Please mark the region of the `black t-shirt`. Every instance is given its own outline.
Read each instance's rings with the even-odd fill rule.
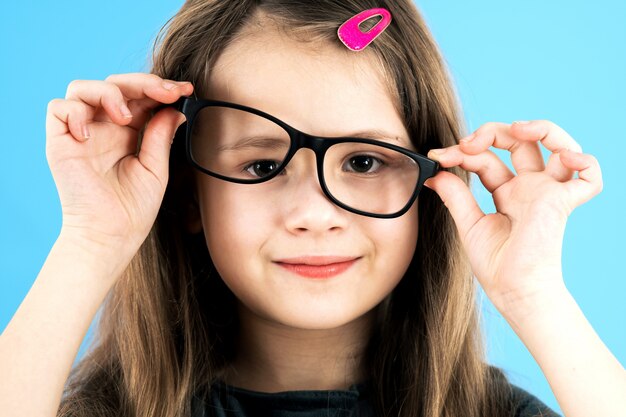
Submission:
[[[365,383],[352,385],[348,390],[332,390],[288,391],[273,393],[262,393],[231,386],[219,381],[213,384],[210,395],[203,399],[199,396],[194,398],[193,411],[193,417],[358,417],[373,417],[374,413],[368,401],[368,391]],[[535,396],[515,385],[510,384],[515,398],[519,404],[515,417],[561,417]]]

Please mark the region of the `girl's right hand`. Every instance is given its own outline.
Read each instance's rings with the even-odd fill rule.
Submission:
[[[165,80],[153,74],[134,73],[111,75],[104,81],[74,81],[69,84],[65,99],[54,99],[49,103],[46,124],[46,155],[60,198],[63,219],[61,234],[78,238],[81,243],[116,251],[132,257],[147,236],[155,220],[163,198],[168,180],[168,165],[171,143],[177,128],[185,121],[185,117],[173,108],[162,109],[151,118],[151,110],[164,103],[172,103],[182,96],[191,94],[193,90],[191,83]],[[136,156],[139,133],[146,126],[140,149]]]

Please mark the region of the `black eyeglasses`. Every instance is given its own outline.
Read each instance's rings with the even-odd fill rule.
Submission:
[[[223,180],[243,184],[259,184],[288,174],[286,169],[289,162],[299,149],[308,148],[315,152],[319,182],[324,193],[334,204],[353,213],[378,218],[391,218],[398,217],[407,212],[418,195],[425,180],[435,175],[440,168],[437,162],[405,148],[378,140],[346,137],[318,137],[299,131],[273,116],[254,108],[222,101],[197,99],[193,97],[183,97],[171,105],[184,114],[187,120],[176,133],[179,138],[184,136],[187,160],[195,168],[204,173]]]

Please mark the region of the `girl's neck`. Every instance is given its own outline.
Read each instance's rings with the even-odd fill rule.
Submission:
[[[362,360],[376,316],[376,308],[349,323],[336,328],[324,330],[307,330],[292,328],[259,317],[244,306],[239,303],[239,335],[237,343],[238,349],[233,363],[225,369],[221,377],[224,382],[233,386],[259,392],[274,392],[300,390],[344,390],[356,383],[364,382],[367,378]]]

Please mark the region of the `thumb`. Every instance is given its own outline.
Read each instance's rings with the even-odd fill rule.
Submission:
[[[427,180],[424,185],[434,190],[442,200],[444,204],[449,210],[455,222],[460,235],[464,242],[468,232],[479,219],[485,216],[484,212],[480,208],[467,185],[458,177],[452,173],[445,171],[440,171],[437,175]]]
[[[183,114],[172,108],[165,108],[152,117],[148,123],[144,132],[138,157],[141,164],[148,170],[159,178],[167,178],[170,152],[172,141],[178,127],[187,120]]]

